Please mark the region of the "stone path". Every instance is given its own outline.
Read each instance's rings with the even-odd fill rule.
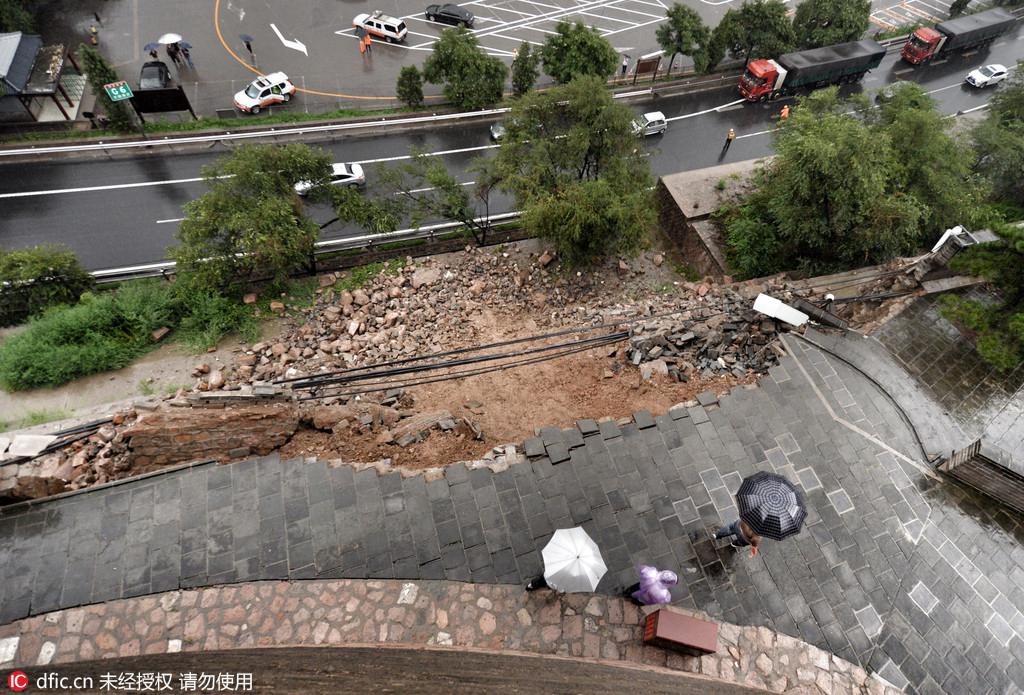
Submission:
[[[973,439],[984,436],[986,441],[999,447],[1019,461],[1024,461],[1024,362],[1009,373],[1000,373],[981,360],[970,341],[939,313],[938,304],[941,294],[916,300],[906,309],[879,329],[875,334],[910,374],[920,381]],[[980,288],[967,292],[968,298],[991,301],[991,296]]]
[[[611,594],[634,580],[634,566],[643,561],[680,572],[674,603],[741,625],[760,625],[804,640],[875,671],[909,692],[1001,693],[1024,686],[1024,551],[1018,519],[929,474],[909,457],[920,455],[896,409],[861,374],[791,335],[784,340],[792,354],[755,388],[656,417],[640,412],[628,426],[582,421],[572,430],[546,429],[523,447],[537,458],[498,473],[456,465],[437,481],[310,462],[260,459],[223,467],[199,467],[0,514],[0,624],[62,608],[176,589],[259,579],[366,577],[521,583],[541,571],[539,551],[555,528],[582,524],[600,545],[610,570],[598,591]],[[810,514],[803,534],[781,543],[769,543],[755,560],[709,541],[705,528],[735,518],[732,494],[744,476],[761,469],[778,470],[806,488]]]
[[[862,694],[862,686],[879,695],[886,688],[859,668],[819,649],[762,627],[742,627],[725,623],[719,625],[719,652],[697,659],[641,644],[643,612],[621,598],[576,594],[558,596],[549,590],[526,594],[519,586],[383,580],[313,580],[301,582],[264,582],[174,592],[59,611],[0,627],[0,667],[45,665],[65,676],[65,670],[53,666],[74,662],[173,653],[301,645],[318,647],[366,644],[453,647],[464,655],[466,649],[553,655],[670,669],[778,692],[797,692],[803,686],[818,687],[823,694]],[[358,692],[347,681],[348,668],[333,681],[339,692]],[[267,682],[254,673],[254,692],[265,692]],[[574,678],[567,692],[588,691],[584,683]],[[518,681],[518,692],[536,692],[525,679]],[[156,661],[145,661],[139,670],[153,672]],[[107,667],[106,672],[132,669]],[[189,671],[200,667],[189,661]],[[705,682],[705,693],[714,687]]]

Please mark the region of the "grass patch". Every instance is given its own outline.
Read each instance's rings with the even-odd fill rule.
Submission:
[[[673,261],[672,266],[674,272],[684,278],[689,282],[697,282],[702,279],[702,275],[697,271],[685,263],[680,261]]]
[[[11,420],[0,420],[0,432],[21,429],[41,425],[46,423],[69,418],[72,414],[68,411],[63,409],[44,409],[36,411],[29,411],[26,415],[19,419]]]
[[[881,41],[910,34],[920,27],[931,27],[931,22],[922,21],[918,22],[909,23],[897,26],[891,29],[880,32],[872,36],[875,41]]]
[[[715,187],[718,191],[722,191],[726,189],[727,185],[727,180],[724,178],[720,178],[715,185]]]
[[[336,289],[344,291],[352,291],[363,287],[373,278],[382,272],[392,276],[397,275],[405,263],[404,259],[391,259],[385,262],[379,262],[353,268],[347,277],[341,278],[335,284]]]

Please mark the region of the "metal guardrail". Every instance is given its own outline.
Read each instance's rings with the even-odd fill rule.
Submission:
[[[341,251],[356,249],[371,250],[375,247],[389,243],[414,240],[432,240],[438,236],[463,226],[457,222],[447,222],[390,232],[327,240],[316,242],[315,256],[320,256]],[[165,276],[173,273],[176,267],[175,261],[163,261],[159,262],[126,267],[96,270],[90,273],[97,283],[110,283],[136,279]],[[475,222],[503,222],[519,219],[521,211],[510,212],[475,218]]]

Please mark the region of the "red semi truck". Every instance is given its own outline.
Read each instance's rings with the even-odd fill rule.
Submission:
[[[761,101],[793,93],[799,90],[811,90],[830,85],[859,81],[869,70],[879,66],[887,50],[876,41],[862,40],[781,55],[777,60],[761,59],[750,61],[744,74],[739,80],[739,90],[748,101]]]
[[[911,64],[918,65],[953,52],[961,52],[990,43],[1013,27],[1016,22],[1015,16],[1001,7],[986,11],[964,16],[938,24],[933,28],[924,27],[916,29],[901,50],[901,57]]]

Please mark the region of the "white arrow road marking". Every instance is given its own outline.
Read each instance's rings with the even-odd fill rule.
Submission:
[[[308,53],[305,44],[298,40],[286,40],[275,24],[271,23],[270,26],[277,36],[285,46],[302,52],[308,57]]]

